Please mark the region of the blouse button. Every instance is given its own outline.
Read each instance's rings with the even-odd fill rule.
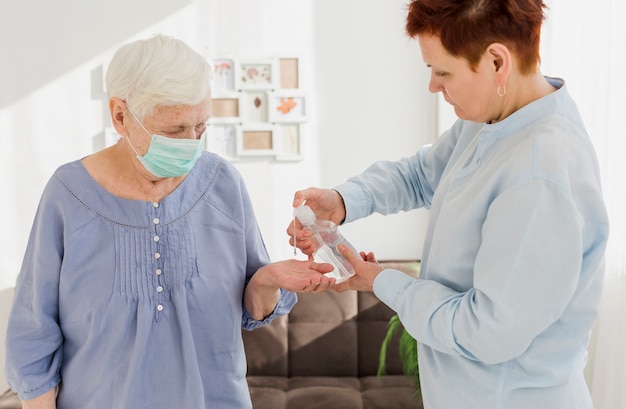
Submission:
[[[157,307],[157,311],[162,311],[164,309],[163,305],[159,304]]]
[[[157,292],[161,293],[163,291],[163,287],[162,286],[158,286],[157,288]]]
[[[153,202],[153,206],[154,208],[158,208],[159,207],[159,203],[157,202]]]
[[[155,253],[154,255],[155,259],[159,259],[161,257],[160,253]]]
[[[155,235],[153,238],[154,241],[157,242],[158,242],[160,238],[159,237],[158,235]]]
[[[157,269],[155,272],[157,276],[160,276],[162,274],[162,270],[161,269]]]
[[[159,224],[160,220],[158,218],[154,218],[153,221],[154,224]]]

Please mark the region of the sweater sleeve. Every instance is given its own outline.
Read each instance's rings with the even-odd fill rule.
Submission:
[[[50,182],[43,194],[33,225],[20,274],[17,282],[13,304],[8,323],[6,346],[7,353],[6,364],[7,381],[12,389],[17,392],[21,400],[35,398],[55,387],[60,381],[60,369],[62,361],[62,350],[63,338],[58,321],[58,297],[59,277],[63,256],[63,220],[55,202],[50,199],[50,193],[54,188],[54,182]]]

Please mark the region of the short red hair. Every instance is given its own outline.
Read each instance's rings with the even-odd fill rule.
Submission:
[[[424,34],[437,35],[445,48],[452,56],[465,58],[474,70],[489,44],[496,42],[506,45],[518,58],[518,67],[522,74],[529,74],[535,72],[540,62],[539,56],[541,24],[545,18],[544,11],[547,7],[542,0],[412,0],[408,7],[408,14],[406,28],[408,35],[412,38]]]

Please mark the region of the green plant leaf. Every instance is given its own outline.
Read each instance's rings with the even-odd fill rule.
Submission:
[[[386,372],[387,351],[389,344],[398,330],[401,330],[399,341],[399,354],[403,367],[404,374],[408,376],[415,377],[415,387],[416,399],[421,398],[421,393],[419,373],[418,354],[418,347],[417,342],[406,330],[402,324],[397,314],[390,318],[388,325],[388,329],[381,345],[379,356],[379,363],[377,376],[383,376]]]
[[[388,344],[392,339],[397,330],[401,325],[398,315],[393,315],[395,316],[391,317],[388,323],[388,329],[384,339],[383,339],[379,355],[379,364],[377,374],[377,376],[381,376],[386,374],[386,365]]]

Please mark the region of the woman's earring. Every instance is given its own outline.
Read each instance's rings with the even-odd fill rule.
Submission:
[[[497,95],[501,97],[505,96],[507,91],[506,86],[507,85],[498,85],[497,91]]]

